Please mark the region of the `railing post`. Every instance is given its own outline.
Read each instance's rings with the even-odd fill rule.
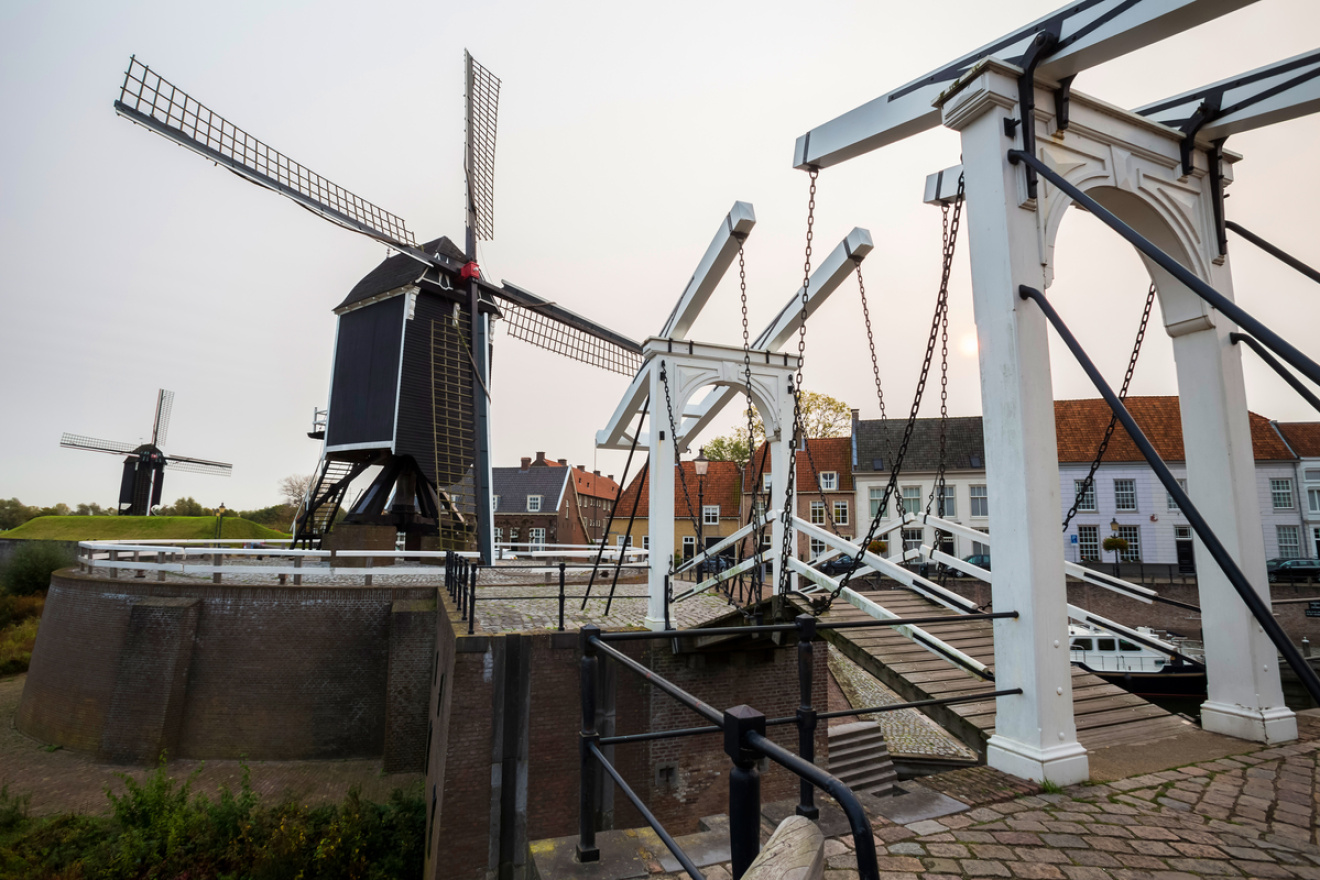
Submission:
[[[596,796],[598,788],[598,768],[590,747],[599,743],[599,735],[596,729],[596,698],[598,663],[596,648],[591,640],[600,634],[599,626],[585,625],[579,630],[581,709],[580,759],[579,838],[576,851],[579,863],[599,862],[600,854],[596,842]]]
[[[470,593],[467,605],[468,630],[468,634],[473,634],[475,627],[475,611],[476,591],[478,575],[478,564],[474,561],[470,567]]]
[[[214,567],[218,568],[222,566],[223,558],[223,554],[219,552],[222,548],[218,547],[214,548],[217,552],[212,553],[212,562]],[[218,584],[222,582],[222,574],[218,571],[214,571],[212,577],[212,582]]]
[[[562,561],[558,566],[558,578],[559,582],[558,601],[558,631],[564,631],[565,599],[565,578],[566,564]]]
[[[301,586],[302,582],[302,575],[296,572],[293,576],[293,582],[295,586]],[[303,557],[297,556],[294,560],[294,569],[301,569],[302,565]]]
[[[112,549],[109,552],[109,561],[113,562],[118,560],[118,551]],[[110,569],[110,577],[117,579],[119,576],[119,572],[118,568],[112,567]]]
[[[812,642],[816,634],[816,618],[802,613],[795,620],[799,635],[798,652],[798,668],[800,703],[797,713],[797,722],[799,738],[799,756],[809,762],[815,764],[815,734],[817,727],[817,713],[812,704],[814,652]],[[800,802],[796,809],[797,815],[813,820],[818,819],[819,811],[814,802],[814,786],[803,777],[800,781]]]
[[[373,584],[372,574],[370,573],[374,557],[366,557],[364,568],[367,573],[364,575],[364,586],[372,586]]]
[[[670,575],[666,575],[664,584],[665,588],[664,605],[664,626],[666,631],[673,628],[671,623],[670,614],[670,607],[672,596],[672,583]]]
[[[725,711],[723,726],[725,752],[734,762],[729,774],[729,802],[731,870],[733,880],[740,880],[760,851],[761,801],[761,788],[757,763],[761,756],[757,751],[744,745],[745,733],[754,732],[764,735],[766,728],[766,719],[762,713],[746,705],[740,705]]]
[[[467,600],[466,573],[464,569],[464,562],[461,557],[456,562],[456,569],[455,584],[456,598],[461,620],[466,620],[467,616]]]

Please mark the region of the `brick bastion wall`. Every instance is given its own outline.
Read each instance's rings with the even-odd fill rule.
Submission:
[[[533,875],[528,846],[534,841],[577,834],[579,810],[580,653],[577,632],[474,633],[470,635],[446,594],[440,594],[427,740],[427,858],[424,876],[430,880],[483,880],[494,877],[522,880]],[[793,716],[798,706],[796,635],[789,634],[781,647],[766,639],[696,650],[686,645],[676,654],[672,640],[616,642],[612,645],[719,710],[746,703],[772,717]],[[672,835],[697,831],[699,818],[728,811],[728,760],[720,734],[611,746],[604,750],[625,779]],[[701,726],[708,722],[615,661],[600,658],[596,728],[605,736]],[[599,829],[641,827],[646,823],[602,770],[596,824]],[[797,799],[799,779],[776,765],[763,762],[762,801]],[[813,653],[813,706],[826,707],[827,650],[818,640]],[[797,753],[797,727],[788,725],[769,728],[771,739]],[[816,737],[817,763],[827,766],[826,724],[820,723]]]
[[[66,570],[54,574],[16,721],[19,730],[44,742],[92,754],[105,761],[151,763],[163,752],[179,757],[278,760],[383,757],[386,771],[421,771],[425,758],[426,715],[435,642],[436,588],[419,587],[306,587],[168,583],[101,578]]]

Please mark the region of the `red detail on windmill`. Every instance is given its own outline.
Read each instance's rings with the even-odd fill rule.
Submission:
[[[480,280],[481,276],[478,264],[474,261],[470,261],[462,267],[460,274],[462,279],[466,280],[473,279]]]

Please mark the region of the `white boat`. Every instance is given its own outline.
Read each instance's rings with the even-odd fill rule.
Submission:
[[[1170,636],[1145,627],[1138,627],[1136,632],[1154,642],[1170,646],[1186,657],[1172,656],[1094,626],[1083,624],[1069,624],[1070,660],[1075,665],[1135,693],[1143,695],[1205,694],[1204,656],[1199,643]]]

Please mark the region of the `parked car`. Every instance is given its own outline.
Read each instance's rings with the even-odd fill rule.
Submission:
[[[842,574],[850,570],[853,566],[853,557],[846,554],[841,554],[820,564],[818,568],[826,574],[833,575],[837,575]]]
[[[698,564],[698,575],[703,578],[713,576],[723,572],[734,565],[733,559],[720,555],[707,558]]]
[[[991,570],[991,558],[990,554],[974,554],[963,558],[963,561],[967,563],[989,571]]]
[[[1271,583],[1280,582],[1293,582],[1313,580],[1320,580],[1320,560],[1314,559],[1283,559],[1281,560],[1271,560],[1267,564],[1268,578]]]

